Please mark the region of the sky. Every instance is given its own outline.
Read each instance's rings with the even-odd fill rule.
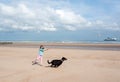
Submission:
[[[45,40],[43,41],[50,40],[69,40],[78,40],[76,41],[83,40],[102,40],[103,38],[110,37],[115,37],[120,38],[120,11],[120,0],[71,0],[0,0],[0,40]]]

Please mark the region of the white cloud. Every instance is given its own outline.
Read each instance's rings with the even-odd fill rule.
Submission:
[[[50,31],[54,31],[57,29],[49,22],[52,22],[50,18],[53,15],[49,13],[52,13],[49,8],[43,8],[43,11],[42,8],[33,10],[29,8],[26,4],[20,4],[22,3],[18,4],[19,5],[15,7],[10,5],[9,6],[4,4],[0,4],[0,12],[1,10],[0,16],[3,18],[0,18],[0,22],[3,22],[1,23],[0,24],[0,26],[4,26],[0,28],[5,28],[7,27],[12,29],[27,30],[43,30]]]
[[[81,16],[76,14],[72,11],[62,10],[56,10],[56,15],[57,13],[59,17],[62,22],[66,24],[76,24],[85,23],[86,22],[85,18],[84,18]]]
[[[56,31],[57,30],[54,26],[53,24],[45,23],[44,23],[42,28],[39,30],[43,30]]]
[[[0,4],[0,10],[3,15],[13,15],[15,12],[14,8],[10,6],[4,4]]]
[[[76,28],[72,27],[74,26],[67,25],[69,26],[66,25],[65,27],[67,30],[76,31]]]
[[[24,4],[19,4],[16,10],[17,10],[17,14],[19,14],[19,13],[23,15],[24,17],[31,18],[35,17],[35,15],[34,11],[33,11],[30,9]]]
[[[88,13],[86,12],[82,13],[82,15],[79,11],[79,13],[75,10],[70,7],[71,4],[70,3],[68,4],[67,0],[57,1],[48,0],[44,1],[34,0],[36,1],[29,0],[31,1],[24,0],[18,1],[12,0],[14,1],[10,3],[12,4],[0,3],[0,31],[5,30],[18,30],[43,31],[56,31],[62,29],[74,31],[87,28],[106,29],[119,29],[120,27],[118,26],[120,26],[116,21],[114,22],[110,22],[104,19],[105,17],[102,18],[98,17],[93,17],[92,20],[83,15],[83,14]],[[88,11],[89,12],[92,8],[88,8],[90,6],[87,6]]]

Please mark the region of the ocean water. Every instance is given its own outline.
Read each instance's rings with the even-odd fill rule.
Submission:
[[[24,40],[20,39],[22,40],[0,40],[0,42],[27,42],[40,43],[44,42],[47,43],[91,43],[100,44],[98,43],[102,44],[100,43],[107,44],[120,44],[120,40],[115,41],[111,41],[97,40],[81,40],[77,41],[65,40],[61,41],[63,40]]]
[[[29,45],[16,46],[17,47],[24,47],[35,48],[39,48],[39,45],[41,45],[41,43],[45,43],[43,44],[47,43],[45,44],[50,43],[64,43],[62,44],[67,43],[74,43],[83,44],[81,43],[86,44],[120,44],[120,41],[99,41],[93,40],[87,41],[89,40],[85,41],[40,41],[36,40],[38,41],[32,40],[34,41],[29,41],[25,40],[27,41],[23,40],[8,40],[10,41],[6,40],[8,41],[0,41],[1,42],[6,42],[21,43],[35,43],[39,44],[37,45],[32,44],[32,45],[27,44]],[[85,46],[79,45],[47,45],[44,47],[50,48],[54,48],[69,49],[79,49],[83,50],[81,49],[94,50],[107,50],[120,51],[120,46],[103,46],[105,45],[101,46],[96,46],[92,45],[94,46],[86,45]],[[12,45],[11,45],[5,45],[3,46],[16,47]]]

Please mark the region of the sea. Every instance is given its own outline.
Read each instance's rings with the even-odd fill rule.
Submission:
[[[111,41],[97,40],[81,40],[77,41],[79,40],[76,41],[72,40],[74,41],[68,40],[0,40],[0,42],[24,42],[22,43],[26,42],[39,43],[86,43],[99,44],[120,44],[120,40],[115,41]]]
[[[119,46],[120,42],[119,40],[115,41],[102,41],[92,40],[88,40],[74,41],[44,41],[40,40],[42,41],[36,40],[37,41],[33,40],[28,40],[30,41],[24,40],[6,40],[8,41],[4,40],[5,41],[1,40],[0,43],[8,42],[8,43],[12,42],[13,43],[37,43],[38,44],[45,43],[43,44],[48,43],[60,43],[65,44],[63,43],[67,43],[71,44],[69,43],[73,44],[71,43],[75,44],[73,43],[78,44],[116,44],[114,45],[119,44],[116,46],[103,46],[105,45],[101,46],[88,46],[90,45],[83,46],[77,45],[79,46],[73,45],[68,45],[70,46],[66,45],[61,45],[63,46],[59,45],[48,45],[45,47],[50,48],[55,48],[70,49],[79,49],[83,50],[81,49],[94,50],[107,50],[120,51],[120,44]],[[21,47],[26,47],[33,48],[37,48],[40,46],[32,45],[28,46],[30,45],[24,45],[26,46],[18,46]],[[8,46],[12,47],[14,46],[10,45]]]

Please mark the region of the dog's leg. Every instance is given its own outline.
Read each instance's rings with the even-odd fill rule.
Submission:
[[[55,67],[55,65],[51,65],[50,67]]]

